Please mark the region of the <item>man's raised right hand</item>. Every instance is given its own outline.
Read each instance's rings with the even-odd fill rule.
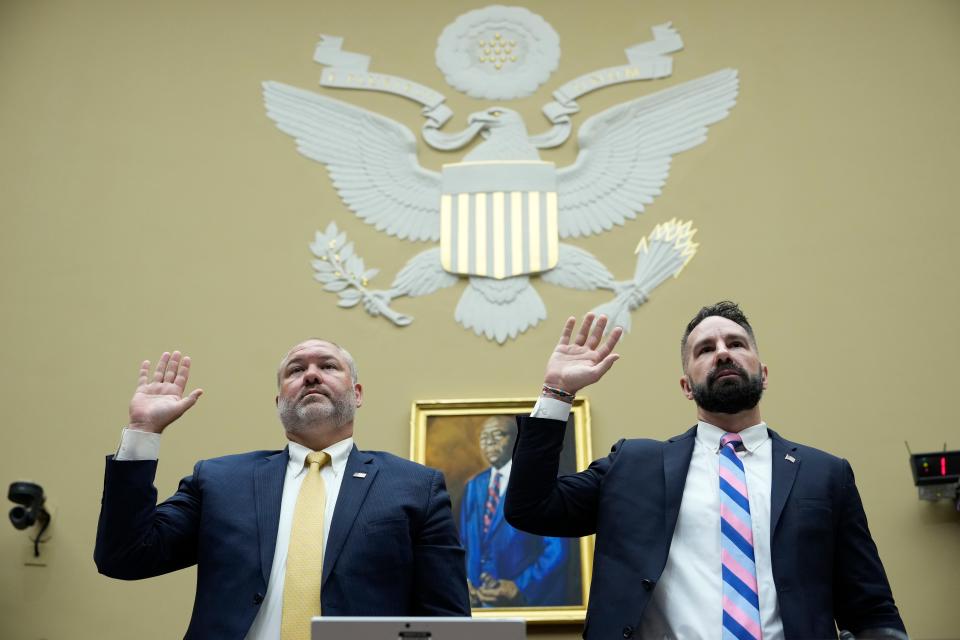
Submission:
[[[196,389],[184,398],[184,392],[189,376],[191,359],[177,351],[163,353],[152,375],[150,373],[151,364],[149,360],[143,361],[140,367],[138,385],[129,405],[129,428],[158,434],[195,404],[202,393],[202,389]]]
[[[594,325],[595,315],[591,312],[585,315],[577,336],[572,335],[577,321],[575,317],[570,317],[566,322],[559,342],[548,360],[544,380],[545,384],[570,394],[574,394],[583,388],[599,380],[620,357],[613,350],[623,333],[623,329],[618,326],[613,328],[604,342],[603,337],[609,319],[604,315],[600,315]]]

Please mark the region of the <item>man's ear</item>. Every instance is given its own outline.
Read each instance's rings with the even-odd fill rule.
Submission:
[[[275,396],[275,403],[278,408],[279,405],[279,394]]]
[[[765,364],[761,363],[761,367],[762,389],[765,390],[768,388],[768,369]]]
[[[359,383],[354,383],[354,390],[356,402],[356,407],[358,408],[362,406],[362,400],[363,396],[362,389],[362,385]]]
[[[693,400],[692,384],[688,376],[685,375],[680,378],[680,385],[683,395],[689,400]]]

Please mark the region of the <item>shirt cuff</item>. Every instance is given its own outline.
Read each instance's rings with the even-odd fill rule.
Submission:
[[[120,445],[114,459],[118,461],[135,461],[158,460],[160,444],[160,434],[132,429],[125,427],[122,433]]]
[[[550,397],[540,396],[531,413],[531,417],[559,420],[566,422],[569,416],[571,408],[571,404]]]

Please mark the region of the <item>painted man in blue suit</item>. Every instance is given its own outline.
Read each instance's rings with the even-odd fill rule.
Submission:
[[[253,452],[200,461],[172,497],[158,505],[154,481],[161,432],[197,402],[201,389],[185,394],[191,360],[177,352],[163,354],[153,371],[149,361],[143,361],[118,454],[107,458],[103,498],[94,556],[100,573],[119,579],[142,579],[197,565],[197,582],[194,608],[186,638],[269,640],[308,639],[311,616],[468,616],[470,612],[463,557],[442,473],[386,453],[360,450],[353,444],[354,415],[363,398],[352,355],[333,342],[311,339],[294,346],[282,359],[277,376],[277,411],[288,441],[284,450]]]
[[[467,481],[460,509],[460,536],[466,551],[466,564],[471,603],[474,607],[495,606],[499,607],[571,605],[577,603],[576,582],[576,566],[570,567],[573,540],[554,537],[542,537],[519,531],[504,520],[503,513],[503,497],[509,482],[512,464],[510,459],[517,434],[516,422],[512,416],[492,416],[483,423],[479,437],[480,451],[491,466]]]
[[[860,638],[907,638],[872,536],[848,461],[784,439],[761,420],[759,402],[768,382],[768,367],[761,361],[753,328],[737,305],[727,300],[701,309],[687,325],[681,341],[681,391],[695,405],[698,422],[689,431],[665,441],[625,438],[583,472],[557,477],[558,463],[568,411],[575,393],[600,379],[620,357],[612,351],[623,331],[617,326],[604,341],[606,317],[588,314],[574,337],[575,319],[569,318],[547,365],[543,393],[530,418],[521,418],[505,510],[508,521],[524,530],[542,535],[580,536],[597,534],[585,638],[800,640],[836,637],[840,629]]]

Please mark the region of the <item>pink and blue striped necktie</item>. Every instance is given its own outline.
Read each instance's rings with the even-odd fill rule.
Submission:
[[[486,535],[490,528],[498,507],[500,499],[500,488],[501,474],[499,471],[495,471],[492,484],[488,488],[488,494],[484,509],[482,533]]]
[[[742,438],[736,433],[727,433],[720,440],[719,468],[723,614],[722,621],[722,636],[724,640],[762,640],[759,610],[759,603],[751,515],[744,467],[736,452],[737,447],[742,445]]]

